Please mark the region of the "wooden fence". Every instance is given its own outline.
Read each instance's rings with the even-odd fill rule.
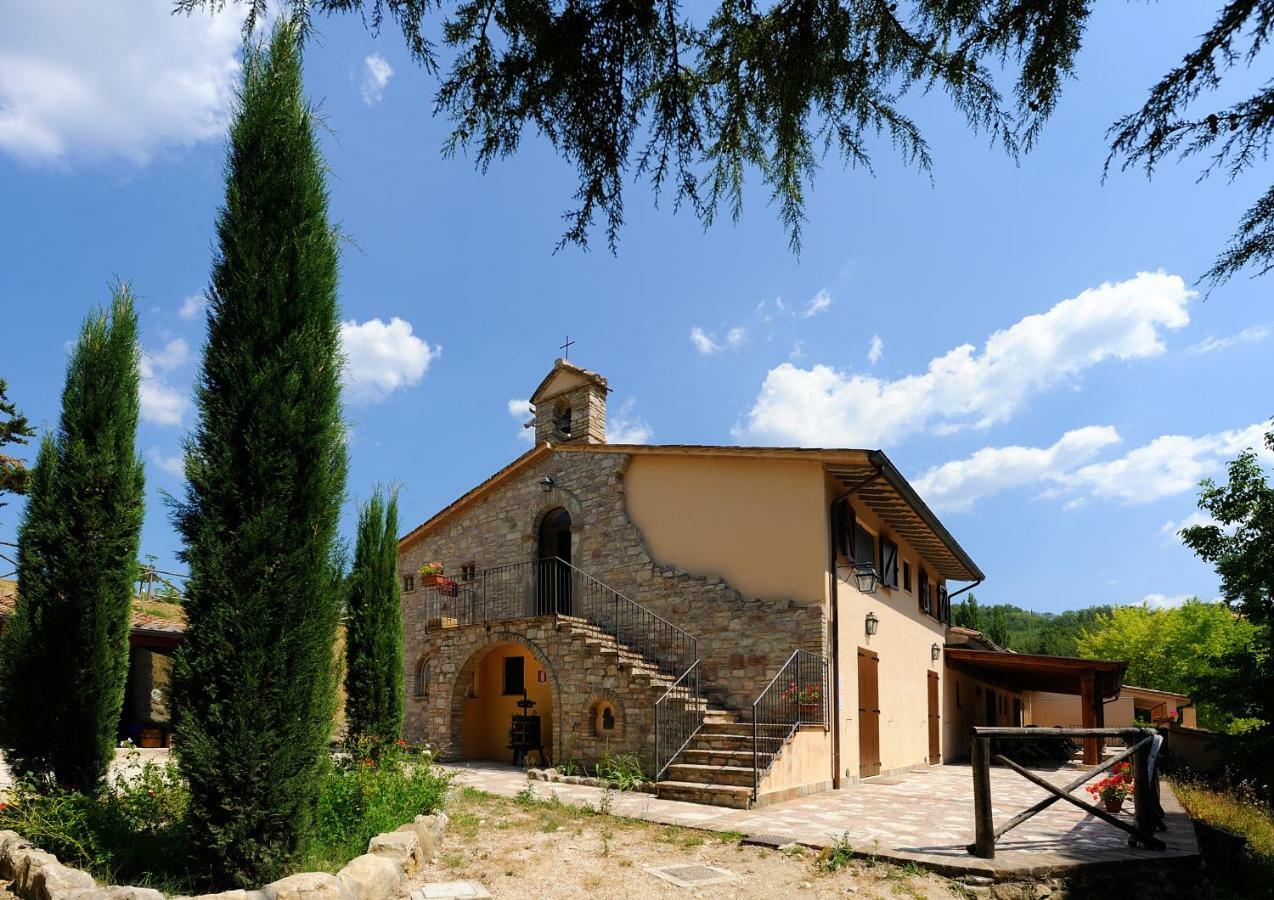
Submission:
[[[1152,750],[1158,737],[1154,728],[1096,728],[990,727],[976,726],[971,729],[975,816],[975,842],[967,847],[969,854],[988,859],[995,858],[995,843],[1006,833],[1060,800],[1074,804],[1094,816],[1129,834],[1129,846],[1163,851],[1165,844],[1155,836],[1155,832],[1164,830],[1159,802],[1158,768],[1151,765]],[[1088,739],[1121,738],[1128,745],[1127,749],[1060,787],[1002,755],[992,755],[992,739],[1044,739],[1048,738],[1073,738]],[[1071,793],[1099,774],[1128,759],[1132,759],[1134,814],[1131,824],[1099,807],[1074,797]],[[993,823],[990,770],[993,762],[1005,766],[1051,794],[997,828]]]

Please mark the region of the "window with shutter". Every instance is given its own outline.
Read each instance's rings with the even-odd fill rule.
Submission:
[[[926,614],[930,612],[930,602],[929,585],[927,573],[925,569],[921,568],[918,575],[917,589],[919,609]]]
[[[938,586],[938,617],[940,621],[945,622],[949,621],[950,615],[950,607],[949,596],[945,585]]]
[[[902,575],[903,589],[908,592],[912,592],[912,576],[911,565],[909,561],[903,561],[902,566]]]
[[[854,553],[852,558],[856,564],[868,564],[877,565],[876,541],[875,535],[865,529],[854,519]]]
[[[832,526],[836,552],[838,556],[842,556],[849,560],[853,559],[853,550],[852,535],[854,518],[853,513],[847,498],[840,498],[832,505]]]
[[[881,570],[880,580],[883,585],[894,589],[898,588],[898,546],[888,539],[881,537]]]

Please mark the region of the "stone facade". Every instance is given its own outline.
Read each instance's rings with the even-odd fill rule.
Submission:
[[[592,766],[606,754],[636,753],[647,772],[654,755],[654,703],[666,688],[645,678],[632,678],[612,657],[602,655],[578,633],[573,633],[550,616],[442,629],[429,631],[424,644],[432,667],[432,681],[427,696],[420,697],[407,690],[404,730],[409,739],[431,743],[444,758],[457,758],[463,745],[466,691],[482,658],[493,646],[514,643],[530,651],[548,675],[553,697],[553,746],[549,749],[554,764],[574,760]],[[612,710],[613,727],[602,732],[596,725],[600,703]]]
[[[578,568],[697,637],[702,684],[708,699],[728,709],[746,710],[797,647],[825,654],[828,640],[824,605],[746,598],[717,575],[679,571],[654,560],[625,508],[624,473],[631,457],[625,453],[576,451],[549,452],[400,550],[400,572],[408,575],[430,560],[443,562],[446,573],[458,575],[467,564],[480,570],[538,558],[537,535],[541,519],[552,510],[563,507],[571,517],[572,561]],[[427,701],[414,700],[408,683],[407,733],[412,739],[452,745],[456,734],[454,701],[457,680],[481,648],[517,636],[552,665],[563,700],[556,707],[565,720],[554,728],[555,734],[584,744],[587,717],[581,714],[600,690],[621,696],[626,733],[653,736],[653,714],[648,699],[628,698],[623,680],[581,662],[577,665],[554,648],[553,618],[500,622],[501,639],[479,626],[428,631],[422,591],[403,594],[407,678],[411,680],[421,659],[431,660],[431,694]],[[544,491],[542,481],[551,477],[551,491]],[[555,746],[555,760],[564,748]]]

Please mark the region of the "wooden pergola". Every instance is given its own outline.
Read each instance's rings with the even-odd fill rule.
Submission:
[[[946,663],[950,668],[1006,690],[1021,691],[1025,690],[1077,695],[1081,698],[1081,728],[1104,728],[1104,702],[1119,695],[1127,666],[1127,662],[1000,652],[947,646],[945,651]],[[1097,765],[1100,755],[1100,741],[1095,738],[1085,738],[1084,743],[1084,764]]]

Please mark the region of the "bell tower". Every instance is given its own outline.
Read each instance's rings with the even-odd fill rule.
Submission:
[[[560,357],[530,398],[534,413],[535,443],[606,443],[606,396],[609,392],[606,379],[598,374],[577,366]]]

